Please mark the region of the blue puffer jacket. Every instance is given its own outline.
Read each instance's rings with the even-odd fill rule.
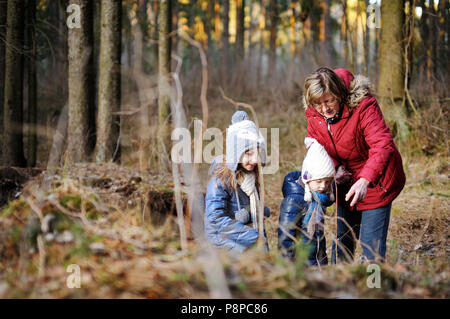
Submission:
[[[308,210],[308,203],[304,201],[304,186],[296,182],[301,176],[301,171],[293,171],[286,175],[283,183],[282,190],[284,198],[281,204],[280,211],[278,233],[278,246],[284,257],[293,260],[295,256],[294,245],[294,241],[290,236],[297,239],[310,246],[308,257],[309,264],[314,265],[326,265],[328,262],[326,251],[326,240],[322,230],[315,231],[312,237],[306,234],[306,229],[302,227],[303,219]],[[326,206],[332,205],[332,201],[329,201]],[[333,183],[331,188],[335,189]]]
[[[258,237],[258,233],[251,225],[251,220],[246,224],[241,223],[235,219],[235,214],[238,210],[238,205],[235,192],[231,186],[227,187],[214,175],[208,184],[205,200],[205,217],[204,221],[206,237],[216,248],[225,248],[233,252],[241,252],[255,243]],[[238,184],[238,193],[240,206],[250,211],[250,199],[241,189]]]
[[[301,171],[293,171],[286,175],[283,183],[282,190],[283,196],[284,198],[281,204],[280,211],[278,233],[278,246],[283,252],[283,256],[293,259],[294,255],[293,246],[294,242],[292,238],[285,233],[287,233],[293,237],[298,239],[299,231],[301,224],[302,215],[306,213],[308,209],[308,205],[304,200],[304,188],[296,182],[301,176]]]

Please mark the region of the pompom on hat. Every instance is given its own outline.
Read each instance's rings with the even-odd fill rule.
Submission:
[[[301,178],[305,186],[305,191],[304,200],[309,203],[312,199],[311,191],[308,185],[309,181],[321,179],[335,176],[335,170],[334,165],[331,159],[323,146],[314,138],[306,137],[304,141],[307,149],[307,153],[304,159],[302,167],[302,174]]]

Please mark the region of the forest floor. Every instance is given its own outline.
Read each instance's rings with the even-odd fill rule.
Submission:
[[[20,186],[9,196],[14,199],[2,207],[0,214],[0,298],[209,298],[210,292],[199,243],[189,237],[187,250],[182,252],[174,204],[172,177],[155,171],[145,171],[113,165],[84,164],[65,168],[54,176],[50,192],[42,188],[43,174],[16,171],[31,178],[22,190]],[[381,265],[381,288],[369,288],[367,265],[358,262],[320,267],[306,267],[300,248],[298,262],[287,262],[278,255],[276,233],[279,209],[282,198],[281,185],[284,175],[293,168],[283,166],[280,173],[265,176],[266,204],[271,208],[272,216],[265,221],[270,250],[267,254],[255,247],[237,259],[232,259],[224,252],[218,253],[227,281],[227,287],[234,298],[450,298],[450,273],[449,264],[450,242],[450,206],[447,159],[423,157],[421,161],[406,163],[407,183],[402,193],[393,203],[388,239],[387,262]],[[80,288],[69,288],[74,283],[72,264],[78,265],[80,272]],[[332,240],[333,220],[331,216],[327,222],[328,244]],[[332,217],[334,206],[327,211]]]

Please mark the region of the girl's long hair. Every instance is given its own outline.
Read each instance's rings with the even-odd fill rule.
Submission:
[[[236,191],[236,183],[233,177],[233,172],[227,167],[225,157],[222,162],[218,162],[213,169],[212,176],[216,176],[225,186],[229,187],[231,186]],[[236,171],[236,181],[245,174],[246,170],[239,164]],[[259,173],[256,165],[254,170],[256,185],[258,192],[260,191],[259,184]]]

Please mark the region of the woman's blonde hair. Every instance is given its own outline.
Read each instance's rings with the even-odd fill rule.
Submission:
[[[305,79],[303,95],[303,103],[305,109],[315,101],[317,101],[324,93],[329,93],[335,97],[339,102],[339,103],[346,102],[348,95],[348,90],[345,85],[344,81],[332,70],[326,67],[319,68],[315,73],[310,75]]]

